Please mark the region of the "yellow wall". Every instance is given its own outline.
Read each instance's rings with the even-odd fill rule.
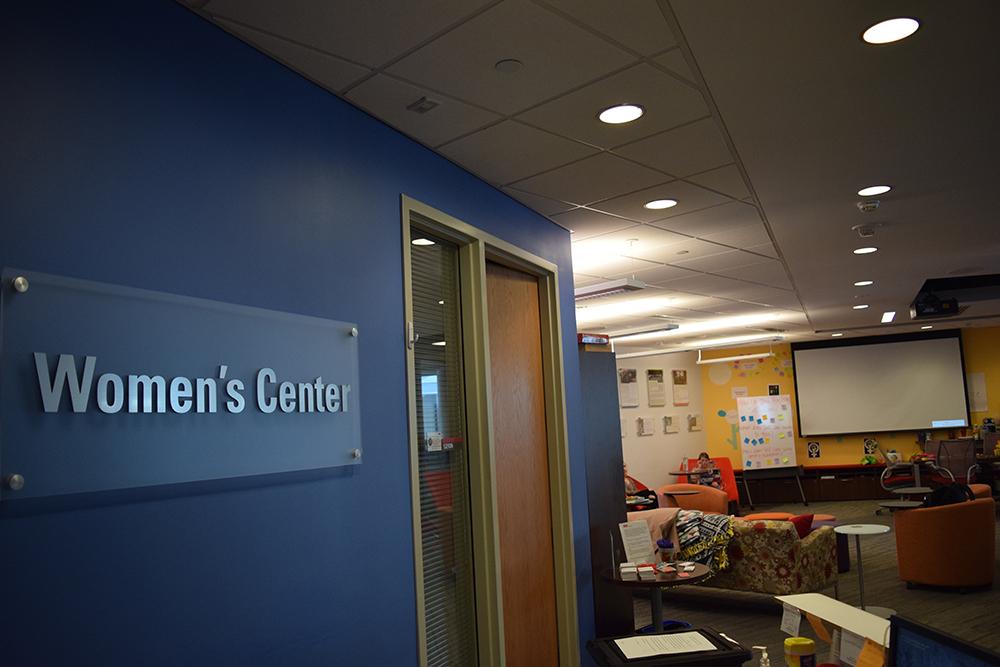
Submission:
[[[735,423],[736,400],[733,396],[733,388],[746,387],[748,396],[767,395],[770,383],[779,385],[780,394],[790,394],[794,413],[795,401],[790,345],[783,344],[772,347],[776,357],[749,362],[731,362],[701,366],[707,449],[711,456],[729,456],[737,470],[742,468],[739,452],[738,428]],[[809,466],[859,463],[863,454],[863,439],[873,436],[885,450],[894,449],[905,457],[920,450],[915,432],[874,433],[804,438],[798,437],[797,422],[794,426],[796,437],[796,455],[798,463]],[[972,413],[972,423],[980,423],[985,415],[1000,419],[1000,327],[965,329],[962,334],[966,372],[983,372],[986,377],[989,413]],[[768,345],[711,351],[705,357],[721,357],[768,351]],[[806,450],[808,441],[818,441],[821,447],[821,457],[809,459]],[[947,431],[935,431],[935,437],[947,437]]]

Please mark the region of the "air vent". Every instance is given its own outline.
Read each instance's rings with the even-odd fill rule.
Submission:
[[[648,286],[643,281],[632,278],[628,279],[621,279],[609,281],[575,289],[575,301],[580,301],[645,289]]]

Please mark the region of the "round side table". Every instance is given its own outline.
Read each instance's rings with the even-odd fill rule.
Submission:
[[[847,524],[834,527],[836,533],[855,536],[859,580],[860,604],[861,609],[880,617],[887,618],[895,614],[895,610],[883,607],[866,606],[865,601],[864,588],[863,565],[861,553],[861,536],[884,534],[890,532],[890,527],[879,524]]]

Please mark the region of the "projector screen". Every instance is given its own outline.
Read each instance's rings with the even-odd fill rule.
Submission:
[[[959,332],[947,332],[940,335],[904,339],[868,338],[852,343],[836,345],[809,343],[793,344],[794,372],[800,435],[804,436],[959,427],[968,426],[968,408]]]

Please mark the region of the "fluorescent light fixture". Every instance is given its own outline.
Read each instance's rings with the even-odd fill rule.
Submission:
[[[435,245],[435,242],[429,239],[425,238],[418,238],[411,241],[412,244],[418,246],[428,246]]]
[[[876,247],[862,247],[854,250],[853,253],[857,255],[862,255],[869,254],[877,252],[878,248]]]
[[[610,335],[611,340],[616,341],[627,339],[631,336],[638,336],[646,334],[663,332],[675,330],[680,326],[678,324],[670,323],[665,323],[656,327],[647,329],[632,331],[618,335],[614,334]]]
[[[675,330],[625,336],[615,339],[619,341],[626,339],[633,341],[647,340],[705,332],[756,326],[781,318],[781,312],[769,312],[753,315],[723,317],[701,322],[690,322],[681,323]],[[745,337],[734,337],[722,343],[741,343]],[[756,334],[751,337],[760,340],[760,335]],[[692,347],[699,347],[696,342]]]
[[[919,21],[913,18],[905,17],[900,17],[882,21],[871,26],[863,32],[862,39],[869,44],[886,44],[902,40],[915,33],[920,27]]]
[[[925,325],[920,327],[922,331],[923,330],[928,330],[933,328],[933,325]]]
[[[667,209],[675,206],[679,203],[673,199],[658,199],[647,202],[643,205],[645,209],[656,210]]]
[[[767,334],[753,334],[749,335],[732,336],[714,339],[689,341],[680,343],[676,346],[654,350],[621,354],[616,354],[617,358],[631,358],[690,351],[747,344],[757,342],[776,342],[784,339],[783,335]],[[755,358],[769,356],[770,352],[751,355]],[[715,363],[710,360],[706,363]]]
[[[598,118],[603,122],[609,124],[622,124],[634,121],[644,114],[644,108],[635,104],[620,104],[604,109],[598,114]]]
[[[575,300],[579,301],[639,290],[646,288],[646,283],[640,280],[633,278],[626,278],[603,282],[588,286],[574,289]]]
[[[431,344],[434,346],[444,346],[446,345],[446,341],[442,340],[440,341],[438,341]]]
[[[842,337],[844,334],[842,332],[839,332],[831,334],[832,337]]]
[[[873,285],[872,284],[875,282],[871,280],[862,280],[860,281],[853,282],[854,286],[860,287]]]
[[[858,191],[857,194],[864,197],[875,196],[887,193],[892,189],[891,186],[885,185],[877,185],[863,188]]]
[[[616,300],[609,303],[597,303],[590,305],[578,303],[576,309],[576,318],[578,325],[592,325],[625,317],[649,315],[659,312],[673,303],[672,297],[644,297],[620,300]]]
[[[869,304],[857,304],[859,305],[854,305],[852,308],[856,310],[861,310],[869,308]]]
[[[896,311],[887,311],[882,314],[881,323],[888,323],[892,322],[896,314]]]
[[[697,365],[701,365],[721,363],[754,359],[759,359],[773,357],[774,355],[772,350],[762,353],[737,355],[733,356],[705,359],[702,358],[700,349],[699,348],[698,353]]]

